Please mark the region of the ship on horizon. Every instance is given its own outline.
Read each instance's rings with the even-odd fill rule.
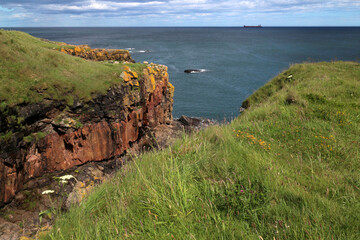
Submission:
[[[260,24],[256,26],[250,26],[244,25],[244,28],[260,28],[263,26]]]

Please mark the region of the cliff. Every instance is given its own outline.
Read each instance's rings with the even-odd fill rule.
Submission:
[[[185,136],[168,149],[143,154],[122,168],[111,182],[100,186],[88,196],[85,202],[57,219],[47,237],[51,239],[240,239],[360,239],[359,223],[360,219],[360,160],[360,64],[355,62],[323,62],[293,65],[250,96],[243,104],[248,108],[229,124],[211,127],[190,136]]]
[[[150,130],[161,124],[169,123],[172,119],[172,108],[174,87],[170,84],[166,66],[153,64],[134,64],[128,51],[91,49],[83,46],[79,47],[37,39],[23,33],[0,30],[0,66],[2,70],[0,91],[0,206],[11,201],[17,192],[31,179],[53,172],[65,170],[87,162],[108,160],[124,154],[131,147],[140,148],[148,143],[141,139]],[[88,59],[105,61],[99,62],[84,60],[67,54],[78,56]]]

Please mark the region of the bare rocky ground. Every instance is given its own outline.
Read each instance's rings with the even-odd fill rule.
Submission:
[[[0,209],[0,240],[31,239],[36,239],[42,234],[46,234],[56,217],[56,213],[66,211],[72,206],[80,203],[87,194],[97,185],[114,176],[117,170],[131,160],[131,155],[138,154],[151,149],[162,149],[167,147],[184,134],[195,132],[201,129],[215,124],[213,120],[193,118],[184,116],[168,124],[162,124],[147,132],[145,136],[139,140],[142,142],[135,143],[127,153],[115,158],[99,162],[89,162],[65,171],[45,175],[38,178],[32,179],[26,184],[23,190],[17,193],[13,201]],[[48,194],[41,194],[47,190],[51,190],[55,192]],[[62,181],[62,176],[67,176],[68,180]]]

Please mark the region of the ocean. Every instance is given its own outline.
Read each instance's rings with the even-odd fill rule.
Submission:
[[[256,90],[292,64],[306,62],[342,60],[347,61],[360,61],[360,27],[274,27],[252,28],[233,27],[221,28],[217,27],[199,28],[188,27],[130,28],[11,28],[29,33],[34,36],[55,41],[60,41],[72,44],[87,44],[94,48],[129,49],[135,61],[140,62],[147,61],[167,65],[171,83],[175,86],[174,108],[173,114],[175,118],[183,115],[209,118],[218,120],[231,119],[237,116],[242,102]],[[184,69],[203,69],[202,73],[192,74],[184,73]]]

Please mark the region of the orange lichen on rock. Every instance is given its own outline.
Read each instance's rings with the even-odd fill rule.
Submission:
[[[90,60],[101,61],[107,61],[105,60],[112,61],[133,62],[134,62],[128,50],[110,49],[93,49],[91,48],[87,45],[81,45],[73,47],[72,45],[66,45],[62,47],[61,47],[60,51],[64,53]]]
[[[168,82],[168,86],[167,84],[169,91],[171,100],[173,103],[173,100],[175,88],[170,82]]]
[[[132,80],[132,77],[128,72],[124,71],[120,74],[120,77],[126,82],[128,82]]]
[[[130,67],[125,65],[123,67],[124,71],[129,72],[131,71]]]
[[[120,77],[126,82],[133,86],[135,86],[139,87],[138,74],[130,69],[131,68],[125,65],[126,66],[123,66],[124,71],[120,74]]]
[[[83,52],[83,49],[79,47],[75,47],[74,50],[75,54],[79,54],[79,53]]]

